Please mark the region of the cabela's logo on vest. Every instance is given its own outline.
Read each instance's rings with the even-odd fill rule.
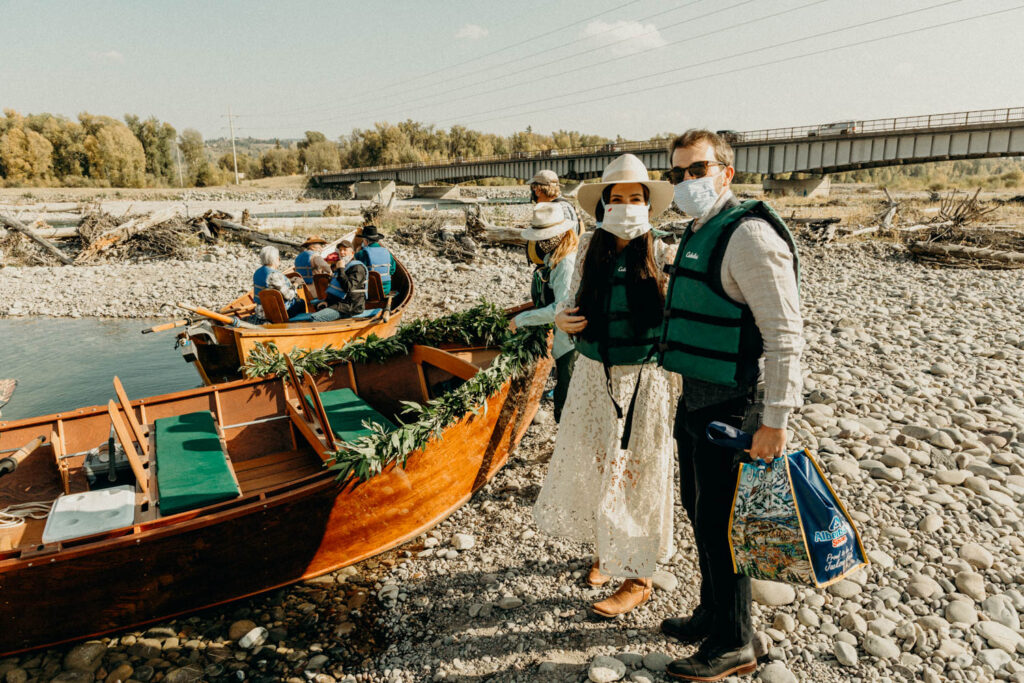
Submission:
[[[828,531],[816,531],[813,537],[814,543],[821,543],[831,541],[832,548],[839,548],[847,542],[848,530],[847,526],[843,520],[837,516],[833,516],[830,526]]]
[[[684,258],[698,260],[700,257],[700,255],[696,253],[691,251],[687,251]]]

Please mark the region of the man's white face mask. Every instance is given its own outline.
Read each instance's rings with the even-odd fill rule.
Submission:
[[[712,176],[708,175],[700,178],[688,180],[674,186],[674,199],[678,208],[692,218],[701,218],[713,208],[719,197],[719,190],[717,186],[718,175]]]
[[[649,221],[650,206],[645,204],[604,204],[604,217],[600,228],[624,240],[632,240],[650,231],[652,227]]]

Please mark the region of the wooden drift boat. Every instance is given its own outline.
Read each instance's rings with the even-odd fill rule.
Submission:
[[[413,280],[404,265],[396,259],[396,271],[392,278],[392,295],[390,299],[383,294],[378,274],[371,274],[366,305],[367,310],[377,309],[375,313],[366,317],[345,318],[329,322],[271,322],[260,325],[255,329],[226,322],[205,321],[178,334],[177,343],[185,360],[194,364],[205,385],[241,379],[240,367],[247,363],[252,352],[258,345],[272,343],[285,354],[295,348],[314,349],[330,345],[339,347],[352,339],[374,334],[379,337],[389,336],[397,330],[406,309],[414,294]],[[250,315],[256,307],[253,291],[249,291],[219,310],[220,314],[232,317]],[[306,286],[299,293],[307,303],[317,294]],[[295,272],[289,272],[288,277],[299,277]],[[320,286],[326,290],[326,280]]]
[[[331,353],[349,356],[315,379],[302,369],[323,367],[324,350],[297,359],[293,379],[270,375],[128,402],[118,381],[109,404],[0,424],[0,458],[21,459],[15,470],[0,477],[0,511],[16,511],[26,503],[43,502],[41,518],[0,529],[0,655],[92,636],[168,618],[327,573],[389,549],[429,529],[465,503],[503,464],[532,422],[551,366],[546,332],[503,333],[486,343],[459,344],[459,338],[480,339],[481,331],[444,334],[434,320],[406,326],[393,338],[354,342]],[[112,429],[125,453],[124,466],[97,458],[95,447],[107,443]],[[40,437],[46,442],[26,456],[12,452]],[[259,358],[283,368],[285,359],[264,349]],[[430,338],[444,348],[415,343]]]

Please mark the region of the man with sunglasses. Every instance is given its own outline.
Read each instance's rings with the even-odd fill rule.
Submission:
[[[683,376],[683,392],[676,415],[675,431],[680,465],[682,502],[693,525],[701,573],[700,602],[690,617],[665,619],[661,631],[685,643],[702,643],[695,654],[672,662],[667,670],[671,676],[688,680],[710,681],[753,672],[757,664],[752,642],[750,579],[734,573],[729,542],[729,521],[736,483],[737,453],[711,444],[704,435],[709,422],[720,421],[755,432],[750,457],[770,462],[785,451],[788,414],[802,403],[802,321],[799,305],[799,269],[795,243],[783,221],[762,201],[738,201],[729,187],[735,174],[733,149],[724,138],[708,130],[691,130],[674,139],[669,150],[672,167],[667,178],[674,184],[676,205],[693,218],[679,246],[670,277],[659,357],[662,366]],[[763,413],[755,396],[759,377],[764,379]]]

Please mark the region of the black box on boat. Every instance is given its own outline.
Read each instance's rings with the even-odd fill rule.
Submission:
[[[135,477],[127,458],[121,448],[116,448],[114,462],[114,479],[111,480],[109,472],[109,462],[106,451],[96,452],[90,452],[84,460],[83,467],[90,490],[95,490],[117,486],[135,484]]]

